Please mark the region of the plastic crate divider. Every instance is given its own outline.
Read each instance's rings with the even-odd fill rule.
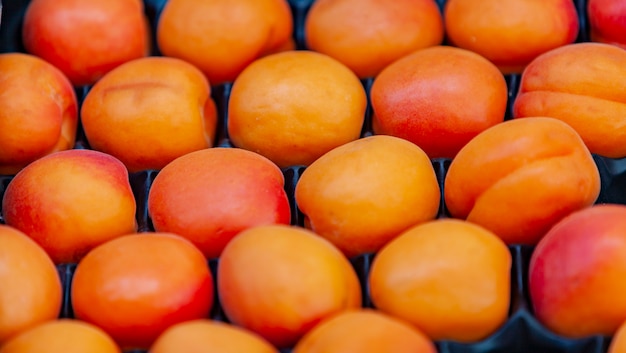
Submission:
[[[445,189],[444,191],[445,183],[445,179],[452,160],[445,158],[438,158],[436,159],[431,159],[431,163],[432,163],[440,190],[440,203],[437,218],[450,218],[451,216],[449,212],[445,203]]]
[[[505,115],[504,120],[509,120],[513,118],[513,110],[514,104],[518,93],[521,81],[521,74],[509,74],[505,75],[505,79],[507,86],[507,103]]]
[[[217,275],[219,263],[219,259],[209,259],[208,263],[213,279],[214,297],[214,301],[213,306],[210,313],[209,319],[222,322],[229,323],[228,319],[222,308],[217,289]]]
[[[282,169],[282,172],[284,176],[284,188],[288,198],[290,206],[291,220],[290,224],[296,226],[304,227],[304,214],[300,210],[297,205],[295,197],[295,189],[298,181],[304,171],[307,168],[303,166],[293,166]]]
[[[361,82],[365,90],[367,99],[367,104],[364,116],[364,119],[360,136],[361,138],[370,136],[374,135],[372,122],[373,114],[373,108],[371,102],[371,95],[370,97],[371,88],[374,82],[374,77],[369,77],[371,78],[362,79]]]
[[[74,149],[91,149],[89,142],[87,139],[82,123],[81,112],[82,105],[90,90],[92,86],[79,86],[74,88],[78,105],[78,121],[75,140]]]
[[[626,158],[616,159],[595,155],[593,157],[600,174],[601,184],[600,194],[596,202],[598,204],[605,203],[626,204],[626,193],[623,192],[626,190]]]
[[[159,49],[157,41],[156,32],[157,34],[158,23],[161,13],[167,2],[167,0],[144,0],[144,11],[148,19],[149,24],[150,38],[150,56],[160,56],[162,55]]]
[[[13,178],[13,176],[11,175],[0,175],[0,224],[5,224],[4,217],[3,217],[1,205],[4,194],[10,182]]]
[[[150,188],[158,172],[155,170],[146,170],[130,174],[129,177],[130,184],[136,201],[136,210],[137,232],[151,232],[155,230],[149,214],[148,205],[148,200]]]
[[[77,264],[60,264],[56,266],[57,270],[61,283],[63,292],[62,297],[62,303],[61,310],[59,314],[59,318],[68,318],[73,319],[74,315],[71,299],[71,288],[73,276],[76,269]]]
[[[292,13],[293,19],[293,37],[295,44],[296,50],[303,50],[307,49],[306,47],[305,28],[305,23],[308,12],[314,0],[288,0],[289,5]]]
[[[226,83],[211,88],[211,96],[214,101],[217,111],[217,120],[216,133],[214,143],[215,147],[233,147],[233,145],[229,138],[228,129],[228,105],[233,83]]]

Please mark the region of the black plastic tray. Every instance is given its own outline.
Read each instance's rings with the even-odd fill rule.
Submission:
[[[509,353],[513,352],[558,353],[606,353],[611,337],[593,336],[580,339],[568,339],[552,333],[534,318],[527,287],[528,267],[533,246],[509,246],[513,259],[511,289],[511,304],[507,321],[498,331],[483,341],[467,344],[450,341],[435,341],[439,353]],[[601,191],[597,203],[611,203],[626,204],[626,159],[612,159],[593,155],[601,177]],[[0,52],[25,52],[20,36],[22,18],[29,0],[5,0],[0,28]],[[152,169],[131,174],[130,180],[137,203],[137,221],[141,232],[154,231],[147,209],[147,198],[151,184],[158,172]],[[212,95],[217,105],[219,117],[216,146],[232,147],[226,128],[227,104],[230,95],[231,83],[213,87]],[[295,203],[294,196],[295,185],[304,169],[301,165],[284,168],[285,189],[289,197],[292,213],[291,224],[303,226],[303,218]],[[294,38],[298,49],[306,49],[304,38],[304,20],[308,10],[314,0],[289,0],[294,18]],[[60,317],[73,318],[69,290],[76,264],[62,264],[57,266],[64,290],[64,301]],[[362,283],[364,307],[372,307],[366,280],[374,254],[367,254],[350,259]],[[154,36],[157,20],[166,0],[144,0],[145,7],[152,29],[153,51],[150,55],[160,55]],[[580,27],[577,42],[590,41],[586,13],[586,0],[573,0],[578,11]],[[520,75],[506,75],[509,99],[506,119],[511,119],[511,108],[519,86]],[[442,191],[444,179],[450,163],[450,159],[434,159],[432,162]],[[216,295],[216,301],[209,318],[227,322]],[[362,137],[371,135],[371,106],[368,106],[362,131]],[[75,148],[90,148],[80,124]],[[0,175],[0,199],[13,176]],[[88,91],[89,87],[75,87],[80,104]],[[219,260],[210,260],[209,265],[215,278]],[[439,217],[448,217],[442,196]],[[362,82],[368,93],[373,80],[365,78]],[[437,0],[438,4],[442,10],[446,0]],[[136,350],[127,352],[142,353],[146,351]],[[292,352],[289,348],[280,352]],[[4,220],[0,213],[0,224]]]

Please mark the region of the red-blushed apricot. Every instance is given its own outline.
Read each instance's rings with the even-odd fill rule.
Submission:
[[[191,153],[176,159],[161,170],[154,180],[149,193],[148,206],[153,225],[157,231],[176,233],[192,241],[203,253],[207,258],[218,257],[227,243],[241,231],[254,226],[273,224],[289,224],[290,220],[289,202],[284,187],[284,178],[280,169],[266,158],[253,152],[237,148],[212,148]]]
[[[296,203],[306,218],[306,226],[335,245],[349,257],[377,251],[393,238],[412,226],[435,218],[439,209],[441,195],[434,169],[428,157],[420,148],[408,141],[390,136],[376,135],[356,140],[331,150],[305,169],[296,185],[295,195]]]
[[[66,319],[61,319],[43,323],[21,333],[0,347],[0,353],[38,353],[42,352],[51,353],[121,353],[120,349],[110,336],[96,326],[76,320]]]
[[[572,43],[576,40],[579,29],[578,16],[574,2],[570,0],[447,0],[444,11],[445,27],[448,38],[453,45],[476,52],[494,63],[504,74],[521,73],[526,65],[539,55],[558,47]]]
[[[612,336],[626,319],[626,284],[622,279],[626,273],[626,261],[623,255],[626,250],[626,205],[601,204],[573,213],[556,224],[537,245],[532,255],[529,270],[529,291],[535,315],[539,321],[551,331],[566,337],[577,338],[596,334],[608,336]]]
[[[237,326],[211,320],[201,319],[180,323],[172,326],[162,333],[150,348],[149,353],[177,353],[182,352],[207,353],[278,353],[277,349],[264,339],[255,333]]]
[[[129,180],[128,172],[122,163],[112,156],[92,150],[72,149],[51,154],[41,158],[21,170],[11,181],[6,189],[2,204],[2,211],[6,224],[15,227],[36,241],[49,255],[55,263],[65,263],[76,262],[92,248],[106,241],[136,230],[136,204]]]
[[[62,302],[62,290],[60,278],[52,261],[42,248],[25,234],[11,227],[4,225],[0,225],[0,281],[2,288],[0,292],[0,347],[12,337],[41,323],[55,319],[59,314]]]
[[[40,57],[60,69],[75,86],[92,84],[113,68],[127,61],[148,55],[149,48],[148,22],[143,10],[143,2],[139,0],[31,0],[24,16],[22,28],[22,35],[25,48],[28,52]]]
[[[385,68],[376,78],[371,89],[371,99],[373,111],[373,129],[376,134],[383,134],[401,137],[418,145],[431,158],[453,158],[466,143],[479,133],[504,120],[507,100],[507,88],[505,78],[494,65],[479,55],[464,49],[444,46],[438,46],[416,51],[394,62]]]
[[[325,153],[336,147],[359,138],[363,123],[367,102],[367,98],[364,88],[356,75],[344,65],[328,56],[310,51],[290,51],[261,58],[250,65],[242,72],[233,85],[228,106],[228,119],[227,126],[230,137],[235,146],[256,152],[268,158],[282,168],[297,165],[308,165]]]
[[[71,291],[72,306],[76,317],[99,327],[109,334],[123,349],[136,348],[146,349],[169,327],[178,323],[207,317],[212,306],[214,297],[212,276],[205,259],[201,252],[190,242],[179,236],[168,233],[139,233],[120,237],[103,244],[90,251],[79,263],[74,274]]]
[[[35,56],[19,53],[5,53],[0,55],[0,125],[0,174],[13,175],[30,163],[39,158],[51,153],[72,148],[75,142],[78,117],[77,99],[71,84],[65,75],[54,66]]]
[[[228,1],[212,0],[199,1],[193,0],[168,0],[161,14],[156,34],[159,48],[164,55],[179,58],[192,63],[205,73],[211,84],[215,85],[234,81],[243,69],[256,59],[268,54],[296,48],[292,39],[293,21],[288,2],[284,0],[232,0]]]
[[[431,0],[318,0],[313,2],[306,18],[305,27],[306,44],[309,49],[331,56],[349,67],[361,78],[374,77],[383,69],[394,61],[416,50],[441,44],[444,36],[444,26],[442,16],[435,1]]]
[[[219,297],[226,316],[234,324],[255,332],[279,348],[291,347],[305,334],[322,320],[344,310],[358,308],[361,304],[361,290],[359,281],[355,271],[346,257],[328,241],[305,229],[282,225],[256,226],[242,232],[227,244],[220,258],[217,277]]]
[[[203,74],[194,66],[180,59],[160,57],[149,57],[130,61],[112,70],[96,83],[87,95],[81,109],[81,119],[88,142],[92,148],[112,155],[121,160],[131,172],[149,169],[160,169],[176,158],[191,152],[212,147],[214,140],[217,121],[215,105],[210,95],[212,89]]]
[[[597,42],[612,44],[626,49],[626,18],[626,1],[620,0],[588,0],[587,5],[587,15],[589,20],[591,40]]]
[[[445,179],[444,190],[445,203],[452,216],[476,223],[494,232],[508,244],[535,244],[558,221],[572,212],[591,206],[596,201],[600,191],[600,175],[591,155],[576,131],[563,122],[553,118],[538,117],[531,119],[516,119],[504,122],[488,129],[471,140],[452,161]]]
[[[373,353],[386,352],[409,353],[435,353],[436,349],[432,341],[423,333],[413,326],[406,322],[372,309],[362,309],[358,310],[350,310],[339,313],[323,321],[317,325],[299,341],[293,349],[293,353]]]
[[[538,57],[527,67],[522,76],[518,95],[515,100],[513,112],[515,118],[543,116],[551,117],[564,121],[576,130],[592,153],[612,158],[620,158],[626,155],[626,112],[626,50],[612,45],[599,43],[576,43],[552,50]]]

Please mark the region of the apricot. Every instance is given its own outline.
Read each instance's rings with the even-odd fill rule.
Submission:
[[[91,249],[104,242],[130,232],[134,232],[136,228],[135,212],[136,206],[127,171],[123,164],[112,156],[92,150],[72,149],[51,154],[41,158],[21,170],[10,182],[6,189],[2,204],[2,214],[7,225],[14,227],[23,232],[33,239],[45,250],[55,263],[64,263],[77,262]]]
[[[261,58],[250,65],[242,72],[233,85],[228,106],[228,133],[235,146],[256,152],[268,158],[282,168],[297,165],[308,165],[325,153],[336,147],[359,138],[364,120],[367,101],[365,90],[357,76],[344,65],[328,56],[310,51],[290,51]]]
[[[608,349],[608,353],[622,353],[626,352],[626,320],[619,327],[613,336],[610,342]]]
[[[504,74],[521,73],[526,65],[539,55],[558,47],[572,43],[576,40],[579,29],[578,15],[573,0],[447,0],[444,11],[446,33],[451,44],[477,53],[494,63]]]
[[[361,304],[361,287],[356,273],[347,258],[329,242],[309,231],[298,227],[282,225],[256,226],[242,232],[227,244],[220,258],[217,275],[218,292],[221,304],[228,319],[234,324],[257,333],[278,348],[292,347],[301,337],[322,320],[344,310],[359,308]]]
[[[53,353],[121,353],[120,349],[112,339],[112,338],[99,328],[87,323],[76,320],[66,319],[61,319],[41,324],[23,332],[9,341],[4,345],[0,347],[0,353],[38,353],[42,352]]]
[[[162,333],[150,348],[149,353],[176,353],[183,352],[206,353],[278,353],[277,349],[264,339],[258,335],[250,331],[237,326],[232,325],[221,322],[203,319],[199,319],[180,323],[172,326]]]
[[[146,56],[149,51],[149,33],[147,19],[143,11],[143,2],[139,0],[31,0],[24,15],[22,30],[23,43],[28,52],[40,57],[60,69],[75,86],[90,85],[94,83],[107,72],[126,61]]]
[[[200,1],[192,0],[168,0],[159,18],[156,36],[159,49],[164,55],[182,59],[198,67],[207,77],[211,84],[216,85],[234,81],[244,68],[257,59],[267,54],[296,48],[292,39],[293,21],[289,5],[286,0],[233,0],[229,1],[211,0]]]
[[[70,149],[74,146],[78,119],[77,99],[71,84],[65,75],[51,64],[35,56],[19,53],[5,53],[0,55],[0,126],[0,174],[11,175],[15,174],[24,167],[37,159],[53,152]]]
[[[160,169],[176,158],[191,152],[211,147],[214,141],[217,121],[215,104],[210,95],[210,86],[203,74],[194,66],[179,59],[160,57],[150,57],[133,60],[114,69],[97,82],[87,95],[81,109],[81,118],[86,137],[92,148],[109,154],[121,160],[131,172],[149,169]]]
[[[372,309],[361,309],[345,311],[326,319],[316,326],[299,341],[293,349],[293,353],[373,353],[386,352],[409,353],[435,353],[436,349],[432,341],[420,331],[406,322]]]
[[[190,153],[175,160],[162,169],[156,177],[150,189],[148,199],[148,210],[156,231],[176,233],[193,242],[207,258],[217,258],[228,242],[240,232],[253,226],[273,224],[290,224],[290,204],[284,188],[284,177],[280,169],[266,158],[253,152],[236,148],[212,148]]]
[[[465,221],[450,219],[441,219],[418,225],[404,232],[384,247],[374,258],[369,275],[370,294],[375,307],[388,314],[410,322],[433,340],[453,340],[461,342],[475,342],[489,336],[506,322],[510,301],[510,273],[512,260],[510,252],[504,242],[493,233],[477,225]]]
[[[480,225],[494,232],[508,244],[536,244],[553,225],[572,212],[591,206],[596,201],[600,191],[600,175],[592,156],[575,130],[563,122],[553,118],[538,117],[531,119],[517,119],[504,122],[488,129],[471,140],[452,161],[445,179],[444,190],[445,203],[451,215]]]
[[[453,158],[466,143],[479,133],[504,120],[507,101],[507,86],[504,77],[494,65],[479,55],[464,49],[444,46],[438,46],[419,50],[400,59],[387,66],[374,80],[371,90],[371,100],[373,111],[373,129],[375,133],[395,136],[411,141],[424,150],[430,158]]]
[[[373,77],[391,63],[415,50],[441,44],[444,36],[444,26],[442,16],[435,1],[431,0],[398,0],[394,1],[374,0],[318,0],[313,2],[306,18],[305,27],[305,36],[307,48],[331,56],[349,67],[361,78]]]
[[[12,337],[41,323],[55,319],[59,314],[62,302],[62,290],[60,278],[52,261],[42,248],[25,234],[9,226],[0,225],[0,282],[2,286],[0,293],[0,347]]]
[[[440,190],[433,167],[427,155],[417,146],[405,140],[391,136],[376,135],[356,140],[336,148],[325,154],[304,170],[296,186],[295,193],[296,203],[306,218],[306,224],[311,230],[330,241],[349,257],[377,251],[388,242],[405,230],[415,225],[435,218],[439,210],[440,198]]]
[[[604,0],[588,0],[587,5],[587,15],[589,20],[591,41],[612,44],[626,49],[626,18],[626,1]]]
[[[540,322],[553,332],[566,337],[577,338],[596,334],[610,336],[614,334],[626,319],[626,285],[622,279],[626,273],[626,262],[623,255],[626,250],[626,206],[613,204],[600,204],[573,213],[556,224],[537,245],[532,255],[529,270],[529,290],[535,315]]]
[[[100,245],[88,253],[77,266],[73,279],[71,291],[72,306],[76,317],[99,327],[109,334],[123,349],[136,348],[147,348],[170,326],[182,322],[207,317],[212,306],[214,297],[212,275],[201,252],[190,242],[179,236],[168,233],[141,233],[123,236]]]
[[[626,138],[626,64],[626,50],[612,45],[600,43],[577,43],[555,49],[538,57],[527,67],[522,76],[518,95],[514,102],[513,113],[515,118],[541,116],[557,118],[567,123],[576,130],[592,153],[611,158],[619,158],[626,157],[626,146],[623,142]]]

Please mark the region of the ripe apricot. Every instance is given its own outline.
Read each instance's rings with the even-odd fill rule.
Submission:
[[[435,353],[436,349],[432,341],[423,333],[407,322],[371,309],[344,311],[326,319],[316,326],[299,341],[293,349],[293,353],[377,353],[382,352],[413,353]]]
[[[478,53],[494,63],[504,74],[521,73],[526,65],[539,55],[558,47],[572,43],[576,40],[579,28],[578,15],[573,0],[447,0],[444,10],[445,27],[448,38],[453,45]]]
[[[2,204],[2,211],[6,224],[15,227],[36,241],[49,255],[55,263],[63,263],[76,262],[92,248],[106,241],[136,230],[136,203],[129,181],[128,172],[122,163],[112,156],[96,151],[80,149],[74,149],[58,152],[42,157],[21,170],[10,182],[5,192]]]
[[[242,230],[258,225],[290,223],[290,211],[289,202],[284,187],[284,177],[280,169],[266,158],[253,152],[237,148],[212,148],[190,153],[175,160],[162,169],[155,179],[150,189],[148,200],[148,209],[154,226],[157,231],[179,234],[193,242],[208,259],[218,257],[227,243]]]
[[[295,196],[297,205],[306,217],[306,225],[316,233],[330,241],[349,257],[377,251],[388,242],[405,230],[415,225],[435,218],[439,209],[440,191],[432,164],[424,152],[417,146],[405,140],[391,136],[375,135],[356,140],[331,150],[305,169],[296,185]]]
[[[123,349],[132,348],[148,348],[166,328],[180,322],[207,317],[213,303],[213,286],[212,277],[203,254],[190,242],[179,236],[167,233],[142,233],[123,236],[101,245],[89,252],[77,266],[73,279],[71,293],[72,303],[75,315],[79,319],[96,325],[109,334]]]
[[[622,279],[626,274],[626,260],[623,254],[626,250],[626,205],[600,204],[575,212],[564,218],[553,227],[537,245],[530,260],[529,271],[529,291],[535,317],[552,332],[571,338],[579,338],[595,335],[612,336],[626,320],[626,285]]]
[[[370,294],[375,307],[388,314],[408,321],[434,340],[453,340],[463,342],[474,342],[485,338],[494,332],[506,321],[510,299],[510,285],[511,255],[505,244],[493,233],[481,227],[465,221],[450,219],[441,219],[416,226],[401,234],[381,250],[374,259],[369,276]]]
[[[121,353],[120,349],[109,335],[97,327],[90,324],[76,320],[64,319],[60,319],[41,324],[21,333],[0,347],[0,353],[39,353],[43,352],[50,353]]]
[[[312,50],[326,54],[340,61],[351,69],[361,78],[374,77],[384,68],[396,60],[416,50],[443,43],[444,27],[442,16],[435,1],[431,0],[397,0],[393,1],[375,0],[316,0],[312,5],[307,15],[305,25],[305,35],[307,47]]]
[[[281,168],[296,165],[308,165],[329,150],[358,138],[362,128],[367,101],[365,90],[357,76],[343,64],[325,55],[309,51],[290,51],[261,58],[250,65],[242,72],[233,85],[229,102],[228,132],[234,145],[261,154],[276,163]]]
[[[143,10],[143,2],[139,0],[31,0],[23,19],[22,31],[24,46],[28,52],[38,56],[60,69],[69,79],[76,86],[93,84],[108,71],[127,61],[146,56],[149,50],[149,42],[148,23]]]
[[[400,59],[387,66],[374,80],[371,90],[371,99],[373,111],[373,129],[376,134],[384,134],[400,137],[415,143],[432,158],[453,158],[466,143],[479,133],[504,120],[507,101],[507,87],[505,79],[497,68],[483,57],[467,50],[444,46],[439,46],[419,50]]]
[[[60,279],[52,261],[42,248],[25,234],[11,227],[4,225],[0,225],[0,282],[2,286],[0,293],[0,347],[6,341],[17,334],[43,322],[55,319],[59,314],[62,302],[62,291]]]
[[[112,70],[96,83],[87,95],[81,109],[81,119],[88,142],[92,148],[112,155],[121,160],[131,172],[149,169],[160,169],[179,156],[213,146],[217,121],[215,105],[210,95],[210,86],[203,74],[194,66],[179,59],[160,57],[150,57],[130,61]]]
[[[538,57],[530,63],[522,75],[519,91],[514,103],[513,114],[515,118],[543,116],[551,117],[564,121],[576,130],[592,153],[611,158],[626,158],[626,119],[626,50],[613,45],[598,43],[576,43],[552,50]]]
[[[605,43],[615,45],[620,47],[626,50],[626,38],[623,33],[626,33],[626,1],[602,0],[588,0],[587,5],[587,15],[589,20],[591,41]]]
[[[284,0],[232,0],[228,1],[212,0],[199,1],[193,0],[168,0],[161,14],[157,29],[157,41],[160,51],[165,55],[182,59],[198,67],[207,77],[213,85],[234,81],[243,69],[262,55],[295,48],[292,38],[293,22],[288,2]]]
[[[220,258],[217,277],[219,297],[226,316],[234,324],[255,332],[279,348],[290,347],[321,320],[341,311],[361,307],[361,289],[357,275],[347,258],[329,242],[311,232],[301,228],[283,225],[270,225],[253,227],[242,232],[227,244]]]
[[[74,146],[78,119],[77,99],[71,84],[65,75],[54,66],[36,56],[19,53],[5,53],[0,55],[0,125],[0,174],[14,175],[29,163],[43,156],[57,151],[70,149]]]
[[[451,215],[480,225],[494,232],[508,244],[523,244],[534,245],[556,223],[571,212],[590,206],[596,201],[600,191],[600,176],[591,154],[576,131],[563,122],[553,118],[537,117],[530,119],[514,119],[494,126],[475,137],[462,149],[451,163],[445,179],[444,190],[445,203]]]
[[[184,322],[174,325],[161,334],[150,348],[149,353],[177,353],[182,352],[205,353],[277,353],[279,351],[263,338],[256,334],[240,327],[216,321],[201,319]]]

